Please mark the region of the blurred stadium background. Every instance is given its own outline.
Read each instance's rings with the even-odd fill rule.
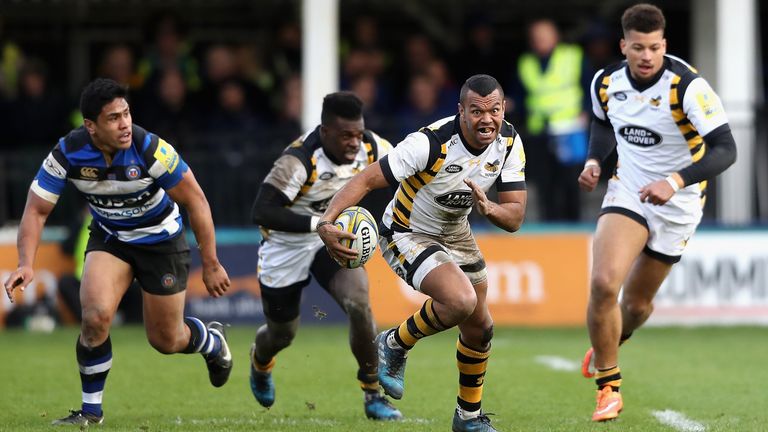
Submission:
[[[618,0],[541,0],[534,2],[491,0],[177,0],[0,0],[0,183],[0,279],[16,267],[15,235],[29,185],[43,158],[61,135],[81,123],[76,102],[83,85],[99,75],[130,85],[133,121],[169,140],[192,167],[212,206],[222,260],[234,281],[232,293],[220,301],[207,298],[195,261],[189,289],[188,310],[199,317],[251,325],[241,338],[263,320],[255,267],[260,233],[250,222],[250,208],[259,184],[284,146],[318,122],[322,95],[341,88],[357,92],[366,104],[366,125],[395,144],[410,131],[455,112],[459,86],[472,73],[490,73],[501,81],[510,99],[508,118],[526,138],[525,117],[516,77],[516,61],[527,48],[526,23],[542,16],[556,21],[564,40],[582,46],[592,73],[619,58],[620,13],[633,2]],[[766,65],[768,3],[754,0],[652,1],[666,12],[668,51],[696,65],[723,99],[738,146],[739,162],[710,185],[702,226],[658,296],[652,325],[767,324],[768,320],[768,158],[765,100],[768,76]],[[551,197],[540,194],[542,177],[549,175],[537,152],[528,148],[529,208],[523,230],[514,236],[499,232],[479,217],[471,220],[489,266],[489,299],[497,325],[543,328],[584,326],[591,235],[604,188],[578,198],[578,214],[547,214],[543,209]],[[83,204],[70,189],[50,217],[37,263],[37,279],[13,305],[4,295],[0,301],[0,349],[4,354],[20,337],[11,327],[44,330],[77,321],[58,293],[60,279],[72,273],[71,241],[81,226]],[[401,321],[421,303],[419,295],[400,283],[379,257],[368,265],[373,309],[380,326]],[[344,324],[344,314],[316,286],[308,288],[303,303],[305,324]],[[586,331],[559,333],[533,333],[522,340],[553,337],[553,347],[577,334],[577,351],[587,344]],[[686,333],[665,328],[653,331],[646,343],[675,335],[684,353]],[[726,343],[729,333],[705,329],[696,337]],[[756,334],[766,335],[761,329],[737,330],[747,346]],[[572,430],[589,425],[552,424],[540,430]],[[758,348],[739,358],[748,363],[767,354]],[[338,356],[347,356],[342,330],[334,328],[340,342]],[[122,321],[136,321],[135,308],[125,307]],[[738,357],[718,363],[730,368],[741,363]],[[73,365],[69,350],[56,364]],[[324,425],[299,422],[297,428],[310,430]],[[247,422],[243,425],[279,429],[273,424]],[[692,382],[710,371],[690,370]],[[135,350],[150,352],[149,346],[139,341]],[[760,430],[745,423],[733,430]],[[453,391],[454,377],[442,386]],[[204,430],[217,424],[199,423]],[[756,407],[767,402],[763,394]]]

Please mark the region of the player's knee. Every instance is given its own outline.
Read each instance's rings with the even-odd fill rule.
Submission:
[[[102,336],[108,333],[112,318],[112,315],[109,310],[99,307],[84,307],[82,311],[82,327],[84,336],[87,341],[98,339],[102,339]]]
[[[641,320],[650,315],[653,309],[652,303],[643,301],[633,301],[622,304],[623,313],[627,315],[629,319],[636,320]]]
[[[295,337],[296,333],[293,329],[287,328],[282,329],[270,330],[270,338],[272,342],[273,347],[279,351],[290,346],[292,342]]]
[[[473,313],[477,304],[477,295],[473,289],[459,291],[447,301],[446,305],[454,315],[456,319],[460,322]]]
[[[489,324],[491,325],[489,326],[484,329],[481,341],[482,345],[484,348],[489,346],[493,337],[493,324]]]
[[[162,329],[160,330],[155,330],[148,334],[148,340],[151,346],[157,351],[163,354],[170,354],[178,352],[177,345],[178,335],[173,331],[166,329]]]
[[[618,294],[618,289],[620,284],[615,277],[608,272],[594,272],[591,279],[591,293],[592,299],[600,302],[607,301],[615,301]]]
[[[354,324],[358,323],[362,325],[364,322],[372,320],[372,312],[369,303],[366,298],[350,298],[342,301],[342,306],[350,321]]]

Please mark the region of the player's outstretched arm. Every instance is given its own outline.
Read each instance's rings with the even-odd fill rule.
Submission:
[[[42,198],[31,190],[28,193],[27,201],[17,235],[18,268],[5,280],[4,287],[9,298],[13,302],[12,294],[15,288],[24,289],[34,278],[33,264],[43,228],[47,218],[56,205]]]
[[[356,238],[353,234],[341,231],[332,224],[343,210],[358,203],[363,197],[373,190],[389,186],[378,161],[366,167],[363,171],[356,175],[341,189],[335,194],[317,225],[317,231],[332,257],[343,262],[357,258],[357,252],[341,244],[340,240],[345,238],[352,239]]]
[[[527,191],[521,190],[499,192],[499,204],[488,199],[484,191],[475,182],[470,179],[464,179],[465,183],[472,189],[473,198],[477,209],[482,215],[486,217],[495,225],[509,232],[515,232],[520,228],[524,219],[527,197]]]
[[[166,191],[173,200],[186,208],[189,218],[191,227],[195,235],[201,255],[203,271],[203,281],[211,296],[218,297],[224,294],[230,286],[230,281],[226,271],[218,260],[216,251],[215,232],[211,211],[206,197],[190,169],[184,173],[181,182]]]

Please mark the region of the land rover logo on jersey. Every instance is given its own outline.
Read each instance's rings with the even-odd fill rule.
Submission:
[[[470,208],[474,203],[472,193],[467,191],[453,191],[435,197],[434,200],[439,204],[446,207],[458,209]]]
[[[662,142],[662,137],[657,133],[642,127],[630,125],[621,127],[619,133],[628,143],[645,147],[657,145]]]
[[[450,165],[448,165],[445,169],[446,172],[451,173],[457,173],[463,170],[463,169],[460,165],[452,164]]]
[[[334,177],[334,173],[330,172],[323,172],[319,177],[320,180],[329,180]]]
[[[627,98],[627,97],[626,93],[622,92],[618,92],[614,95],[617,100],[621,101],[625,101]]]
[[[126,173],[126,177],[132,180],[139,178],[141,172],[139,167],[135,165],[130,165],[132,166],[127,167],[125,173]]]

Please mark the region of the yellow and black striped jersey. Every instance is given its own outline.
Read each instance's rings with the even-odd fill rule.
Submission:
[[[321,216],[334,194],[350,181],[353,176],[388,153],[392,148],[391,143],[369,130],[365,130],[360,148],[354,162],[346,164],[338,164],[322,149],[319,126],[312,131],[306,133],[288,146],[274,164],[264,181],[279,189],[291,202],[288,207],[298,214],[312,216]],[[301,233],[291,233],[269,230],[269,240],[279,242],[306,242],[307,236],[319,239],[315,232]]]
[[[383,217],[382,223],[385,229],[401,232],[416,232],[439,235],[456,233],[468,227],[467,216],[474,205],[471,190],[463,181],[468,178],[473,180],[486,192],[495,183],[498,191],[525,190],[525,156],[522,141],[511,124],[504,122],[495,141],[482,150],[474,149],[467,144],[461,132],[458,116],[443,119],[408,136],[380,161],[383,172],[389,183],[398,188]]]
[[[616,175],[631,190],[639,191],[642,187],[680,170],[699,160],[707,150],[703,137],[720,126],[727,124],[727,119],[719,97],[695,69],[679,58],[666,55],[661,71],[651,82],[640,84],[632,79],[626,61],[604,68],[593,77],[591,94],[593,114],[600,120],[610,122],[615,134],[619,159]],[[687,186],[673,196],[672,204],[685,205],[685,201],[700,200],[707,182]]]

